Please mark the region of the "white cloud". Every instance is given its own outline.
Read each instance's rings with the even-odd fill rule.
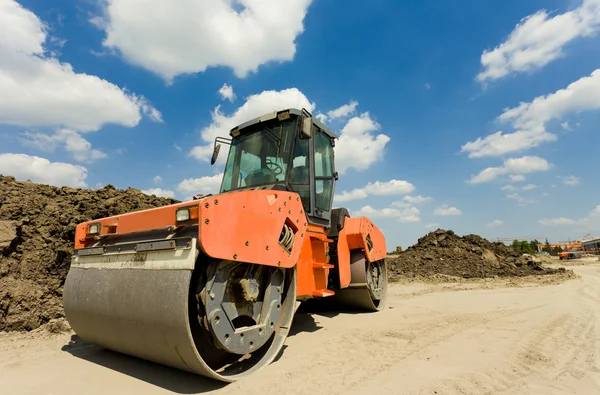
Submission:
[[[44,158],[22,154],[4,153],[0,155],[0,174],[9,175],[14,177],[20,181],[24,181],[28,179],[34,182],[51,185],[59,187],[65,186],[76,187],[86,187],[87,168],[62,162],[51,162]]]
[[[209,176],[205,176],[198,178],[190,178],[182,180],[178,185],[177,190],[185,194],[190,197],[197,194],[216,194],[219,192],[223,175],[222,173]]]
[[[481,56],[481,63],[485,69],[477,77],[478,81],[496,80],[506,76],[511,73],[531,72],[542,68],[557,58],[564,56],[563,48],[569,43],[578,38],[593,36],[600,28],[600,0],[584,0],[581,6],[565,13],[556,15],[552,19],[546,10],[541,10],[522,19],[511,33],[506,41],[490,51],[486,50]]]
[[[579,184],[580,183],[580,179],[577,177],[572,175],[570,176],[564,177],[562,181],[563,184],[569,186],[575,186]]]
[[[160,184],[158,183],[162,182],[162,177],[158,175],[153,178],[154,185],[155,184]]]
[[[336,144],[335,148],[336,160],[336,168],[340,174],[344,174],[348,169],[353,168],[360,171],[366,169],[379,160],[383,158],[385,147],[390,140],[390,137],[384,134],[375,135],[371,133],[380,129],[380,125],[372,119],[369,113],[365,112],[359,116],[351,118],[342,130],[339,140]]]
[[[96,76],[75,72],[70,64],[61,62],[47,53],[44,44],[47,39],[47,27],[37,16],[13,0],[8,0],[0,2],[0,84],[2,93],[0,97],[0,123],[32,127],[40,126],[53,127],[63,127],[82,132],[98,130],[102,125],[110,123],[132,127],[138,124],[142,112],[154,119],[160,119],[160,113],[149,104],[145,98],[128,93],[115,85]]]
[[[524,175],[509,175],[509,180],[512,182],[522,182],[526,179]]]
[[[492,221],[485,225],[488,227],[495,227],[499,226],[503,224],[503,221],[501,220],[497,220],[497,219]]]
[[[460,210],[455,207],[451,207],[445,204],[443,204],[434,210],[434,215],[445,216],[457,216],[462,214],[461,210]]]
[[[420,222],[419,216],[420,212],[418,208],[414,207],[407,208],[403,210],[391,208],[376,209],[369,205],[365,205],[354,215],[356,216],[365,216],[371,218],[393,218],[400,222],[409,223]]]
[[[489,167],[483,170],[479,173],[471,178],[468,182],[473,184],[477,183],[490,182],[496,179],[498,176],[506,174],[519,174],[546,171],[551,168],[551,164],[543,158],[535,156],[526,156],[519,158],[510,158],[504,161],[503,166],[495,167]]]
[[[569,124],[569,122],[567,121],[560,123],[560,126],[565,130],[571,131],[573,130]]]
[[[40,133],[36,133],[24,132],[21,141],[24,144],[45,152],[52,152],[56,149],[57,145],[62,145],[64,149],[70,153],[74,159],[80,162],[91,163],[99,159],[107,158],[107,154],[97,149],[93,149],[91,143],[84,138],[78,133],[72,130],[66,129],[60,129],[51,135]]]
[[[534,184],[529,184],[522,186],[517,186],[510,184],[508,184],[501,187],[501,190],[505,191],[509,191],[513,192],[521,190],[521,191],[525,191],[532,190],[538,187]]]
[[[392,206],[399,207],[403,208],[406,207],[416,206],[430,201],[434,199],[430,197],[425,197],[421,195],[413,196],[408,195],[403,197],[404,198],[400,201],[396,201],[391,203]]]
[[[224,137],[229,137],[229,131],[234,127],[240,124],[267,113],[292,107],[299,108],[306,108],[309,112],[313,111],[316,105],[310,102],[302,92],[295,88],[290,88],[279,91],[272,90],[249,96],[244,104],[238,108],[233,114],[227,115],[220,111],[220,106],[217,106],[212,113],[212,123],[201,131],[201,138],[206,144],[201,146],[197,146],[192,149],[190,154],[199,160],[209,162],[212,154],[214,139],[219,136]],[[218,157],[219,163],[224,163],[226,156],[222,151]]]
[[[544,219],[540,220],[539,223],[546,226],[559,225],[567,225],[574,224],[577,222],[574,220],[569,218],[559,217],[561,218]]]
[[[327,116],[332,119],[336,119],[346,117],[349,115],[354,113],[358,105],[358,101],[352,100],[347,104],[343,105],[340,107],[336,109],[327,112]]]
[[[515,186],[511,184],[508,184],[501,187],[501,190],[506,191],[516,191],[520,189],[518,186]]]
[[[327,115],[324,114],[319,112],[315,116],[317,119],[323,123],[327,122],[328,118]]]
[[[365,198],[370,195],[382,196],[401,195],[411,193],[415,189],[414,185],[409,182],[402,180],[396,180],[394,179],[386,182],[376,181],[368,184],[362,188],[357,188],[350,191],[344,191],[340,194],[335,196],[336,202],[344,202],[361,199]]]
[[[520,195],[517,193],[513,193],[506,196],[508,199],[512,199],[517,201],[519,206],[523,207],[529,204],[532,204],[537,203],[537,200],[530,198],[525,198]]]
[[[424,228],[429,229],[436,229],[440,228],[440,224],[438,223],[429,223],[425,225],[424,224]]]
[[[546,96],[539,96],[530,102],[523,102],[519,106],[505,110],[497,119],[503,122],[510,122],[516,132],[504,134],[501,130],[484,138],[479,138],[462,146],[461,151],[468,152],[470,158],[476,158],[490,156],[499,156],[514,152],[523,151],[538,146],[543,143],[557,140],[557,135],[546,131],[546,123],[554,119],[559,119],[570,113],[579,113],[583,111],[600,109],[600,69],[595,69],[590,76],[583,77],[564,88]]]
[[[231,102],[233,102],[235,95],[232,86],[228,85],[225,82],[222,87],[217,91],[222,99],[223,100],[227,100]]]
[[[598,205],[590,211],[586,217],[576,220],[569,218],[562,217],[549,219],[545,218],[538,221],[541,224],[546,226],[569,225],[573,225],[586,226],[590,229],[600,229],[600,205]]]
[[[209,67],[224,66],[232,68],[238,77],[243,77],[250,72],[256,72],[259,66],[268,62],[292,60],[296,51],[295,40],[304,30],[303,22],[312,0],[265,1],[245,0],[236,1],[226,0],[200,1],[178,0],[165,1],[161,0],[104,0],[103,16],[94,18],[92,22],[105,31],[106,35],[103,45],[111,49],[117,49],[127,61],[156,73],[168,81],[180,74],[203,72]]]
[[[212,153],[214,140],[218,136],[229,137],[229,131],[234,127],[249,120],[270,112],[292,107],[306,109],[310,112],[314,111],[316,104],[310,101],[302,92],[295,88],[291,88],[278,91],[271,90],[248,96],[246,102],[229,115],[222,113],[218,105],[211,114],[212,123],[200,131],[204,145],[196,146],[190,151],[190,155],[202,161],[209,162]],[[343,128],[334,149],[336,157],[336,169],[341,175],[349,169],[364,170],[383,157],[386,144],[390,141],[390,137],[383,134],[375,135],[371,133],[380,129],[380,125],[372,119],[370,113],[366,112],[350,119]],[[223,164],[226,158],[226,154],[220,153],[218,163]]]
[[[174,191],[165,189],[157,188],[151,188],[146,190],[142,190],[143,193],[149,195],[156,195],[157,197],[174,198]]]

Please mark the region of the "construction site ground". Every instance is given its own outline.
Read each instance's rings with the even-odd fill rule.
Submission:
[[[595,258],[567,262],[576,275],[470,279],[400,280],[391,286],[388,307],[382,312],[368,315],[321,311],[312,306],[298,310],[287,345],[279,359],[266,369],[238,383],[226,385],[197,376],[116,353],[79,341],[72,332],[51,333],[42,328],[27,332],[0,333],[0,393],[13,395],[128,394],[196,394],[200,393],[235,394],[473,394],[491,393],[516,394],[600,394],[600,262]]]
[[[176,201],[147,195],[136,189],[119,190],[109,185],[97,190],[52,187],[0,176],[0,394],[20,395],[121,394],[328,394],[472,394],[493,393],[516,394],[600,394],[600,262],[597,257],[565,261],[552,257],[527,255],[498,242],[492,242],[474,234],[459,236],[451,230],[438,229],[427,234],[401,253],[387,256],[391,284],[387,307],[379,313],[355,313],[327,310],[315,300],[303,304],[297,313],[284,350],[273,364],[238,383],[227,385],[177,370],[103,349],[80,340],[66,322],[63,307],[63,285],[70,265],[76,224],[97,218],[171,204]]]

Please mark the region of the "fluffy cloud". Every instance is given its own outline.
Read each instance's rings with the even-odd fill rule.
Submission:
[[[503,221],[501,220],[494,220],[489,223],[486,224],[487,227],[495,227],[499,226],[503,224]]]
[[[295,88],[290,88],[279,91],[270,90],[249,96],[244,103],[231,114],[224,114],[218,105],[213,111],[211,124],[201,130],[200,134],[204,144],[193,148],[189,153],[199,160],[209,162],[212,153],[214,139],[219,136],[228,137],[230,129],[249,120],[270,112],[292,107],[299,108],[304,108],[311,112],[316,108],[316,104],[308,99],[302,92]],[[385,147],[390,140],[389,136],[382,134],[375,135],[374,132],[380,129],[380,125],[374,121],[367,111],[358,116],[351,118],[342,129],[341,133],[334,149],[336,157],[336,169],[341,175],[349,169],[364,170],[383,157]],[[219,165],[224,163],[226,155],[220,154],[218,161]]]
[[[530,198],[526,198],[522,196],[515,192],[516,193],[509,194],[506,196],[508,199],[512,199],[517,201],[519,206],[523,207],[529,204],[532,204],[537,203],[537,200]]]
[[[509,180],[512,182],[522,182],[526,179],[524,175],[509,175]]]
[[[478,183],[490,182],[496,179],[498,176],[506,174],[521,174],[545,171],[549,170],[551,168],[551,164],[546,160],[540,157],[534,156],[526,156],[519,158],[510,158],[504,161],[503,166],[495,167],[490,167],[483,170],[478,174],[472,177],[468,182],[473,184]]]
[[[400,201],[396,201],[391,204],[393,206],[402,208],[416,206],[430,201],[434,199],[430,197],[425,197],[421,195],[413,196],[408,195],[403,197],[404,198]]]
[[[386,182],[376,181],[372,183],[368,183],[364,188],[357,188],[350,191],[344,191],[340,194],[335,196],[336,202],[345,202],[353,200],[363,199],[370,195],[383,196],[401,195],[411,193],[415,189],[414,185],[409,182],[402,180],[396,180],[394,179]]]
[[[51,135],[40,133],[36,133],[24,132],[22,136],[21,142],[26,145],[30,146],[42,151],[53,152],[58,145],[62,145],[66,151],[70,152],[74,159],[80,162],[91,163],[99,159],[108,157],[105,153],[97,149],[93,149],[91,143],[84,138],[77,132],[67,129],[60,129]]]
[[[206,176],[198,178],[190,178],[182,180],[178,185],[177,190],[186,195],[186,200],[197,194],[215,194],[219,192],[223,175],[222,173],[220,174],[216,174],[212,176]]]
[[[460,210],[455,207],[451,207],[445,204],[444,204],[434,210],[434,215],[445,216],[457,216],[462,214],[461,210]]]
[[[33,140],[43,141],[47,139],[55,145],[61,143],[77,158],[86,161],[104,157],[100,151],[92,150],[90,144],[75,133],[94,131],[109,123],[132,127],[138,124],[143,114],[147,114],[152,120],[161,121],[161,114],[143,97],[128,93],[115,85],[96,76],[75,72],[70,64],[61,62],[50,54],[45,46],[48,37],[46,25],[34,14],[13,0],[7,0],[0,3],[0,100],[0,123],[29,127],[69,128],[69,132],[59,131],[53,136],[34,135]]]
[[[178,0],[165,1],[159,0],[104,0],[103,16],[94,18],[93,22],[105,31],[106,35],[103,45],[108,48],[118,50],[127,61],[158,74],[168,81],[179,74],[202,72],[209,67],[224,66],[232,68],[237,76],[242,77],[257,70],[259,66],[268,62],[292,60],[296,51],[295,40],[304,30],[303,22],[311,0],[266,1],[242,0],[233,2],[229,0],[200,1]]]
[[[478,81],[496,80],[506,76],[511,73],[531,72],[541,68],[557,58],[564,56],[563,48],[578,37],[590,37],[600,30],[600,0],[584,0],[581,6],[573,10],[555,16],[551,18],[546,10],[541,10],[522,19],[509,36],[507,40],[492,50],[483,52],[481,56],[481,63],[484,69],[477,77]]]
[[[155,195],[159,197],[172,198],[174,198],[174,191],[165,189],[157,188],[150,188],[152,189],[142,190],[143,193],[149,195]]]
[[[564,225],[580,225],[587,226],[591,229],[600,229],[600,205],[598,205],[589,212],[587,216],[578,220],[562,217],[549,219],[545,218],[538,221],[541,225],[549,226]]]
[[[534,184],[529,184],[522,186],[517,186],[510,184],[508,184],[501,187],[501,190],[508,191],[512,191],[512,192],[521,190],[524,191],[532,190],[538,187]]]
[[[225,82],[224,85],[220,88],[218,92],[222,100],[227,100],[231,102],[233,102],[235,95],[232,86],[228,85]]]
[[[429,229],[437,229],[441,226],[440,225],[439,223],[429,223],[425,225],[424,224],[424,228]]]
[[[153,182],[156,184],[160,184],[158,183],[162,182],[162,177],[157,175],[157,177],[156,175],[153,179]]]
[[[336,119],[346,117],[349,115],[354,113],[358,105],[358,101],[352,100],[347,104],[343,105],[340,107],[336,109],[327,112],[327,114],[328,118],[332,119]]]
[[[365,216],[371,218],[393,218],[400,222],[409,223],[420,222],[419,216],[420,212],[418,208],[412,207],[403,210],[391,208],[376,209],[369,205],[365,205],[353,215],[357,216]]]
[[[22,154],[5,153],[0,155],[0,173],[6,175],[10,175],[21,181],[28,180],[39,183],[57,186],[86,187],[86,183],[87,171],[84,167],[61,162],[51,162],[44,158]]]
[[[192,149],[190,154],[199,160],[209,162],[211,156],[214,139],[219,136],[224,137],[229,137],[229,131],[234,127],[249,120],[270,112],[292,107],[299,108],[305,108],[312,113],[316,105],[310,102],[302,92],[295,88],[291,88],[278,91],[271,90],[252,95],[247,98],[245,103],[236,110],[233,114],[227,115],[221,112],[220,106],[217,106],[212,113],[212,123],[200,131],[202,140],[207,144],[201,146],[197,146]],[[224,163],[227,155],[219,154],[219,163]]]
[[[569,186],[575,186],[579,184],[580,183],[580,179],[577,177],[572,175],[563,178],[562,181],[563,184]]]
[[[384,151],[387,144],[390,140],[390,137],[384,134],[372,134],[380,129],[380,125],[372,119],[368,112],[364,112],[359,116],[351,118],[343,128],[340,136],[335,148],[336,160],[336,168],[340,174],[344,174],[348,169],[353,168],[360,171],[365,170],[383,157]]]
[[[461,147],[461,151],[468,152],[469,158],[476,158],[490,156],[499,156],[514,152],[526,150],[538,146],[542,143],[556,141],[558,136],[547,131],[545,125],[553,119],[559,119],[570,113],[578,113],[583,111],[600,109],[600,69],[595,69],[590,76],[583,77],[564,88],[546,96],[539,96],[530,102],[525,102],[516,107],[505,110],[497,119],[502,122],[510,122],[516,132],[505,134],[501,131],[465,144]]]

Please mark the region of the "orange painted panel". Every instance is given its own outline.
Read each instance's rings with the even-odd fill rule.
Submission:
[[[250,190],[248,191],[232,192],[208,198],[202,202],[199,221],[200,246],[207,255],[215,258],[233,260],[289,268],[294,266],[298,260],[307,228],[306,217],[298,194],[292,192],[267,190]],[[293,248],[289,254],[279,243],[279,239],[285,223],[295,232]]]
[[[75,249],[82,248],[95,242],[95,239],[85,239],[88,224],[101,223],[101,234],[123,234],[165,228],[176,224],[176,209],[182,207],[198,207],[202,200],[196,200],[150,209],[137,211],[115,216],[84,222],[77,225],[75,235]]]
[[[339,232],[338,243],[338,262],[340,277],[340,286],[343,288],[348,286],[350,282],[350,251],[356,249],[365,249],[365,253],[368,260],[372,262],[377,260],[384,259],[387,255],[386,243],[385,238],[377,226],[364,216],[360,217],[346,218],[343,229]],[[369,236],[373,244],[373,248],[370,252],[367,247],[367,236]]]
[[[327,289],[327,282],[329,273],[329,269],[327,265],[327,256],[325,252],[326,245],[329,243],[327,237],[323,232],[323,227],[311,227],[311,231],[307,231],[307,237],[304,239],[300,256],[297,265],[297,295],[299,298],[308,297],[313,297],[316,291]]]
[[[337,246],[338,258],[338,266],[340,286],[341,288],[345,288],[349,285],[351,280],[350,259],[350,250],[348,244],[346,232],[346,228],[344,228],[339,234]],[[348,221],[349,217],[345,219]]]

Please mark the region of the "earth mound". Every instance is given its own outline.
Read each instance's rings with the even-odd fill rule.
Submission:
[[[519,277],[534,275],[545,275],[567,272],[564,268],[555,269],[543,267],[540,261],[531,256],[527,256],[500,242],[491,242],[477,235],[470,234],[462,237],[458,236],[451,230],[438,229],[418,239],[418,243],[410,247],[395,257],[388,257],[391,280],[402,278],[434,277],[441,275],[464,278]]]
[[[98,190],[63,187],[59,188],[30,182],[18,182],[13,177],[0,176],[0,331],[31,330],[47,323],[51,324],[64,317],[62,305],[62,289],[69,267],[73,248],[75,227],[78,223],[104,217],[176,203],[174,199],[146,195],[136,189],[119,190],[110,185]]]

